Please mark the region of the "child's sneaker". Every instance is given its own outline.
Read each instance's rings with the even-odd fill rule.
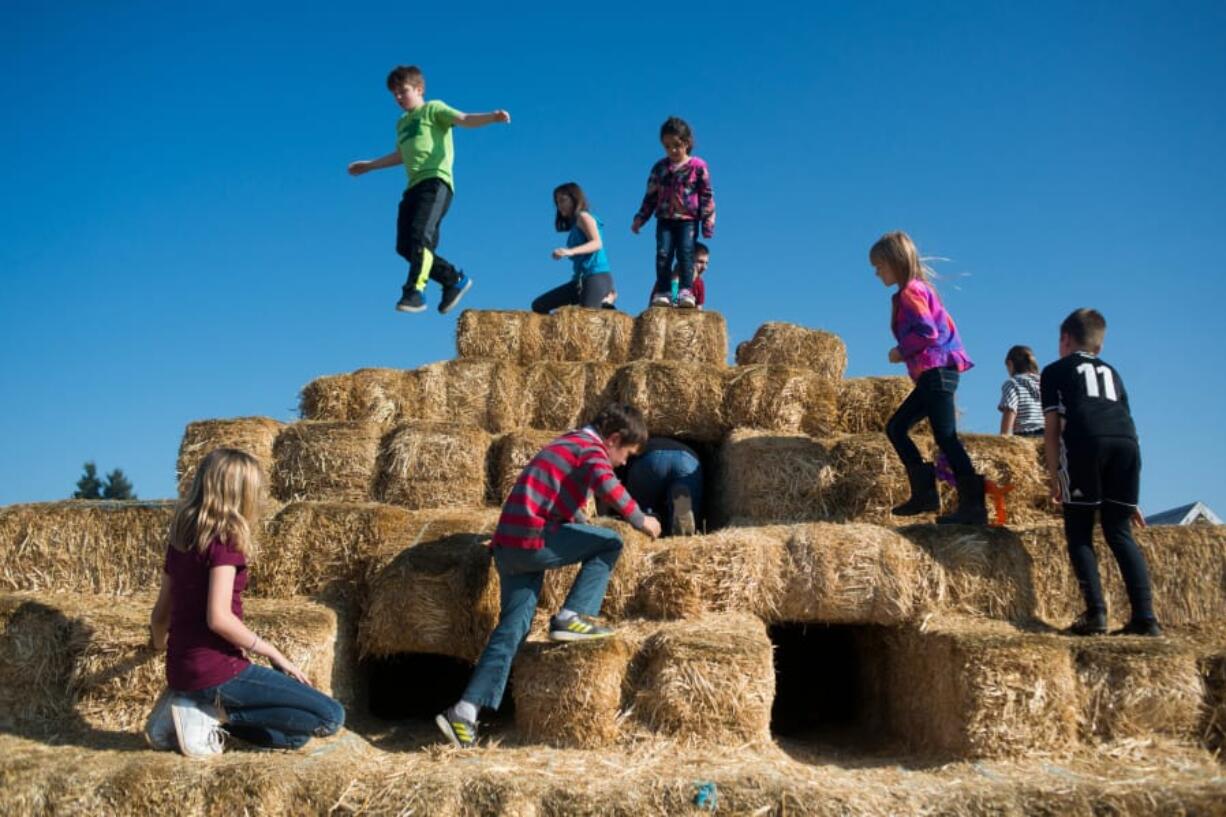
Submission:
[[[696,298],[691,289],[681,289],[678,296],[677,306],[683,308],[695,308],[697,305]]]
[[[1144,619],[1142,620],[1131,620],[1123,627],[1113,632],[1112,635],[1127,635],[1153,637],[1161,637],[1163,633],[1157,621],[1153,619]]]
[[[596,624],[590,616],[577,615],[566,620],[562,620],[555,616],[551,617],[549,638],[554,641],[565,642],[602,639],[611,636],[614,631],[610,628]]]
[[[685,485],[675,484],[670,490],[670,497],[672,509],[670,524],[670,534],[676,536],[693,536],[696,532],[696,527],[691,492]]]
[[[143,734],[148,745],[155,750],[167,751],[178,748],[176,731],[171,709],[172,702],[176,696],[170,689],[165,689],[158,698],[148,718],[144,728]]]
[[[652,295],[651,306],[661,306],[668,307],[672,306],[672,302],[670,294],[666,292],[656,292]]]
[[[476,744],[478,737],[478,727],[476,723],[460,717],[453,706],[436,716],[435,722],[437,726],[454,746],[462,749],[471,748]]]
[[[1072,635],[1083,636],[1101,635],[1107,633],[1107,620],[1104,612],[1087,610],[1078,617],[1066,631]]]
[[[459,301],[472,285],[472,280],[466,275],[460,272],[460,276],[455,284],[451,286],[444,287],[443,295],[438,308],[439,314],[445,314],[451,310]]]
[[[170,707],[179,749],[185,756],[193,758],[205,758],[221,754],[223,750],[224,736],[220,721],[212,707],[198,704],[185,696],[173,697]]]
[[[423,312],[426,308],[426,301],[424,295],[420,290],[412,289],[405,292],[396,305],[396,310],[401,312],[412,313]]]

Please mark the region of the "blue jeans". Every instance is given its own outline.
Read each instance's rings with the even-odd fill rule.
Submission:
[[[464,701],[494,709],[499,708],[515,655],[529,633],[546,570],[576,563],[583,563],[563,606],[576,613],[592,616],[599,614],[611,572],[621,552],[623,544],[619,535],[613,530],[590,525],[570,523],[546,529],[543,547],[536,550],[494,547],[493,554],[501,585],[501,605],[499,621],[479,659],[462,698]]]
[[[294,749],[301,747],[313,736],[320,737],[335,734],[344,723],[345,713],[342,705],[330,697],[280,672],[252,663],[233,678],[219,685],[189,692],[179,693],[201,703],[219,705],[227,716],[226,731],[246,742],[267,748]]]
[[[911,470],[923,464],[922,456],[909,436],[909,430],[924,418],[928,418],[937,447],[946,457],[954,474],[960,478],[974,477],[975,473],[972,463],[957,435],[954,397],[960,378],[959,372],[949,368],[934,368],[924,372],[915,383],[913,390],[893,414],[886,425],[886,434],[904,465]]]
[[[672,514],[670,490],[676,483],[685,486],[690,492],[695,520],[701,516],[703,489],[703,476],[699,459],[692,453],[685,450],[654,449],[648,451],[633,461],[628,468],[625,486],[631,495],[645,512],[653,512],[667,525],[671,524]]]
[[[673,256],[676,256],[678,273],[681,289],[691,289],[693,285],[693,264],[698,225],[698,221],[690,221],[667,219],[657,219],[656,292],[670,293],[673,271]]]

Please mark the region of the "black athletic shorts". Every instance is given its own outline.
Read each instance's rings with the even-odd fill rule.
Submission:
[[[1097,506],[1104,502],[1133,507],[1137,506],[1139,499],[1139,483],[1141,460],[1137,441],[1127,437],[1093,437],[1080,440],[1072,445],[1062,443],[1060,478],[1063,504]]]

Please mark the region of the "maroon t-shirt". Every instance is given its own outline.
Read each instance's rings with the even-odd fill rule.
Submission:
[[[245,556],[215,538],[203,554],[193,548],[185,552],[168,546],[164,567],[172,583],[171,619],[166,660],[167,683],[170,688],[180,691],[192,691],[218,685],[231,679],[249,665],[242,650],[209,629],[207,622],[207,605],[210,568],[229,564],[236,568],[231,607],[235,616],[242,620],[242,593],[248,580]]]

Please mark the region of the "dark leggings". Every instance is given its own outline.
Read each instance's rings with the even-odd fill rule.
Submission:
[[[956,477],[967,478],[975,475],[974,467],[957,435],[954,396],[961,376],[955,369],[940,368],[925,371],[916,382],[913,390],[891,417],[886,426],[886,433],[904,466],[911,470],[924,464],[923,458],[909,435],[909,430],[924,418],[929,420],[937,446],[947,459]]]
[[[610,273],[598,273],[583,278],[580,285],[573,281],[550,290],[537,297],[532,303],[532,310],[539,314],[547,314],[560,307],[570,305],[580,305],[587,308],[600,309],[604,299],[613,289],[613,281]]]
[[[1063,505],[1064,525],[1070,558],[1088,610],[1106,612],[1096,556],[1093,546],[1093,530],[1096,511],[1101,511],[1101,525],[1104,536],[1120,569],[1131,606],[1132,621],[1154,620],[1151,589],[1146,561],[1131,534],[1132,507],[1104,501],[1100,507],[1091,506]]]

